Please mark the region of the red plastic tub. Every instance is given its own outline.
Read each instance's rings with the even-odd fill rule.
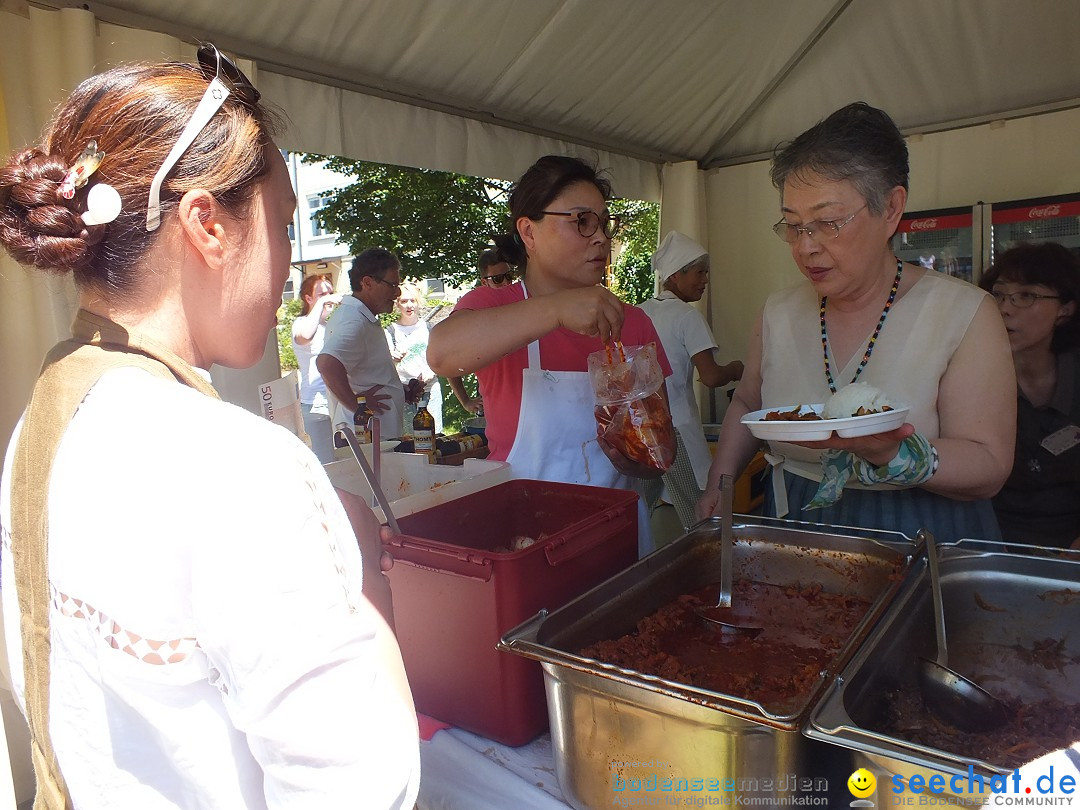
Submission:
[[[544,609],[554,609],[633,564],[637,558],[637,495],[623,490],[518,479],[400,518],[401,535],[394,537],[388,549],[396,559],[390,577],[397,635],[418,711],[510,746],[525,744],[546,729],[548,721],[542,671],[538,662],[499,652],[495,647],[502,634]],[[531,538],[537,542],[519,551],[508,551],[514,538]]]

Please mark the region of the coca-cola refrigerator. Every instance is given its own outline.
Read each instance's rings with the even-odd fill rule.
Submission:
[[[981,264],[983,231],[981,227],[982,205],[941,209],[905,213],[891,242],[894,253],[900,259],[974,283],[978,281]]]
[[[992,265],[995,255],[1021,242],[1059,242],[1080,257],[1080,193],[1043,198],[998,202],[992,204],[988,223],[984,229],[985,237],[984,266]]]

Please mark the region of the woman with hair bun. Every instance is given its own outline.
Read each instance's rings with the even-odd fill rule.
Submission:
[[[395,639],[366,594],[380,581],[378,539],[372,514],[339,498],[313,454],[288,431],[218,399],[206,372],[212,364],[245,368],[260,359],[288,275],[294,194],[273,134],[273,119],[244,75],[210,44],[202,46],[197,63],[118,67],[86,80],[60,105],[41,143],[10,156],[0,170],[0,243],[16,260],[48,272],[74,275],[80,306],[71,337],[51,350],[9,446],[0,489],[0,577],[8,658],[15,695],[30,721],[39,807],[195,808],[364,807],[413,808],[420,765],[415,715]]]
[[[631,461],[597,435],[593,394],[587,372],[587,356],[618,339],[631,346],[654,343],[665,377],[672,372],[653,324],[641,309],[626,305],[603,286],[612,238],[620,221],[609,213],[610,183],[578,158],[550,155],[540,158],[517,182],[509,199],[511,231],[494,239],[501,258],[518,269],[519,283],[497,288],[480,287],[461,297],[452,315],[432,329],[427,361],[437,374],[450,377],[476,372],[483,401],[491,459],[510,461],[515,477],[640,490],[640,478],[658,478],[662,472]],[[647,515],[639,499],[639,555],[652,551]]]

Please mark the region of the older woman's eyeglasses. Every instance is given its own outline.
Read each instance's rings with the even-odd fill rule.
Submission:
[[[154,176],[149,193],[147,210],[146,231],[155,231],[160,225],[160,190],[165,178],[199,134],[223,105],[231,92],[245,103],[254,104],[259,101],[260,93],[234,63],[213,45],[208,43],[200,47],[197,54],[200,70],[208,77],[212,76],[210,83],[196,108],[177,141]]]
[[[602,217],[593,211],[572,212],[556,211],[540,211],[544,215],[554,215],[575,218],[578,232],[583,237],[591,237],[602,227],[604,235],[609,239],[613,238],[618,232],[622,225],[620,217],[613,215],[607,214]]]
[[[790,224],[783,220],[776,223],[772,228],[773,232],[780,238],[788,243],[795,243],[803,232],[814,241],[819,243],[828,239],[834,239],[838,237],[841,229],[852,221],[868,205],[864,205],[843,220],[817,220],[801,225]]]
[[[1013,307],[1024,309],[1031,307],[1038,299],[1049,299],[1060,300],[1060,296],[1039,294],[1026,291],[1019,291],[1008,293],[998,290],[993,290],[992,294],[999,306],[1007,299]]]

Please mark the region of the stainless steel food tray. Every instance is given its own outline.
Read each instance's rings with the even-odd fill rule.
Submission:
[[[902,534],[737,516],[735,526],[734,577],[781,585],[821,583],[827,591],[861,596],[871,601],[871,608],[843,648],[820,676],[804,704],[792,713],[776,714],[757,702],[694,687],[628,670],[577,655],[574,651],[601,640],[615,638],[633,630],[637,621],[680,595],[719,581],[719,519],[703,521],[686,535],[553,613],[543,612],[504,635],[499,648],[589,674],[613,683],[637,686],[645,693],[668,696],[783,730],[798,731],[819,694],[847,660],[900,589],[903,578],[922,547]]]
[[[618,637],[633,629],[637,621],[682,594],[718,581],[719,520],[704,521],[680,539],[552,613],[542,612],[505,635],[499,647],[542,661],[557,774],[565,797],[577,809],[608,807],[618,798],[683,802],[685,807],[707,795],[716,803],[731,804],[745,800],[773,805],[804,797],[834,802],[844,797],[835,793],[851,772],[849,753],[803,737],[800,730],[817,698],[897,594],[921,547],[905,535],[736,516],[734,557],[735,575],[775,584],[822,583],[829,591],[861,595],[873,601],[871,609],[834,660],[822,672],[804,705],[786,714],[773,713],[759,703],[641,674],[577,655],[574,651],[602,639]],[[670,792],[648,792],[652,784],[675,786]],[[822,776],[809,787],[796,776]],[[823,772],[831,756],[835,764],[828,776]]]
[[[1019,698],[1023,703],[1050,698],[1072,704],[1080,692],[1080,609],[1080,554],[1045,549],[1013,547],[973,540],[940,545],[942,585],[948,636],[950,666],[1002,697]],[[927,771],[966,775],[969,764],[981,774],[1007,773],[1007,768],[903,740],[882,731],[885,694],[894,689],[917,689],[916,656],[933,657],[935,648],[931,600],[924,556],[888,611],[812,712],[806,735],[864,752],[881,770],[906,776]],[[1049,638],[1063,641],[1055,662],[1040,661],[1033,653],[1034,642]]]

